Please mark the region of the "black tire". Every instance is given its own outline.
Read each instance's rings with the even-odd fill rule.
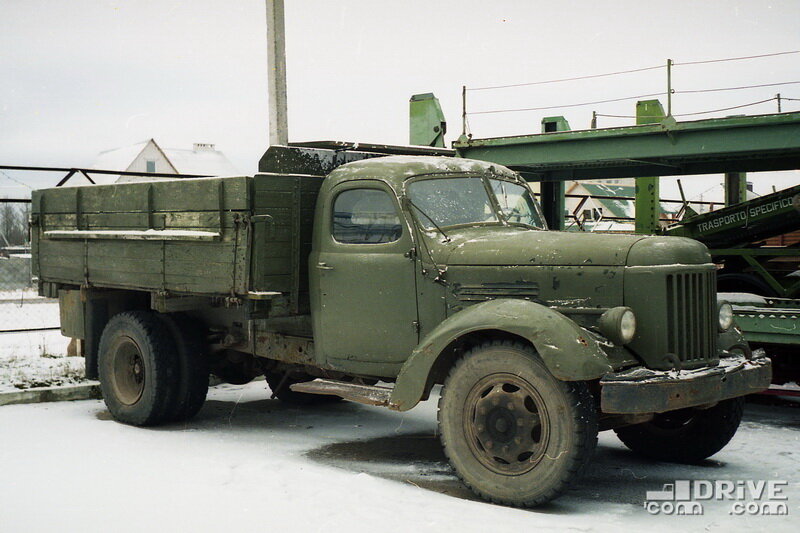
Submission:
[[[113,417],[123,423],[139,426],[155,425],[166,421],[176,397],[178,366],[175,344],[167,326],[154,313],[145,311],[122,312],[111,318],[105,327],[99,343],[99,376],[104,400]]]
[[[595,402],[585,383],[560,381],[551,374],[531,346],[507,341],[491,341],[472,349],[455,364],[445,382],[439,405],[438,417],[441,441],[449,461],[465,484],[480,497],[499,504],[526,507],[541,505],[559,496],[581,475],[596,446],[598,429]]]
[[[751,274],[734,272],[730,273],[718,274],[717,279],[717,292],[726,292],[750,293],[766,297],[774,297],[779,296],[763,279]]]
[[[312,376],[302,373],[292,373],[284,380],[285,372],[270,371],[265,373],[265,379],[274,396],[283,402],[288,404],[301,406],[327,404],[342,401],[341,397],[330,395],[321,395],[295,392],[290,389],[291,384],[304,382],[314,380]]]
[[[735,434],[742,418],[744,397],[722,401],[710,409],[685,409],[656,415],[654,419],[648,422],[615,429],[617,436],[631,450],[646,457],[663,461],[693,464],[700,462],[713,455],[725,447]]]
[[[203,406],[207,395],[209,382],[209,363],[206,351],[203,328],[186,316],[170,314],[171,315],[158,315],[171,332],[177,351],[177,389],[175,398],[166,420],[179,422],[188,420],[195,416]]]

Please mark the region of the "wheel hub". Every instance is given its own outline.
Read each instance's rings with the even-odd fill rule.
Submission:
[[[126,405],[132,405],[139,401],[144,391],[145,379],[145,372],[144,361],[139,347],[134,340],[128,337],[121,337],[111,349],[113,354],[113,387],[120,402]]]
[[[549,419],[541,397],[531,384],[516,375],[508,374],[493,374],[482,379],[472,388],[466,399],[464,425],[468,443],[475,457],[483,464],[495,472],[507,475],[519,475],[532,469],[544,455],[549,435]]]
[[[504,443],[512,442],[517,432],[517,425],[516,420],[510,410],[504,407],[496,407],[490,411],[486,418],[487,420],[485,433],[492,440]]]

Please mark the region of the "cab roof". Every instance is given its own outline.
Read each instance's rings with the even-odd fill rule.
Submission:
[[[342,181],[357,179],[381,179],[399,188],[406,179],[416,176],[430,174],[471,173],[489,173],[513,179],[518,179],[518,175],[500,164],[462,158],[434,156],[408,156],[398,155],[365,159],[345,164],[332,171],[326,179],[331,187]]]

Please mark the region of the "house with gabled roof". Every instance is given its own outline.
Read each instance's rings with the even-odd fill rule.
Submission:
[[[195,143],[191,149],[162,148],[153,138],[139,143],[101,152],[97,157],[91,168],[101,170],[108,170],[132,172],[140,172],[144,174],[163,174],[215,176],[227,176],[240,174],[236,168],[221,151],[217,150],[214,144],[204,143]],[[163,178],[143,176],[130,176],[110,174],[92,174],[92,179],[98,184],[159,179]],[[83,175],[75,174],[62,185],[71,186],[90,184]]]

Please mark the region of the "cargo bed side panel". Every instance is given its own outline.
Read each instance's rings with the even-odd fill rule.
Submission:
[[[36,253],[35,266],[40,280],[78,285],[216,295],[244,294],[248,288],[247,250],[249,230],[246,220],[250,213],[250,177],[184,179],[42,190],[34,194],[33,216]]]

